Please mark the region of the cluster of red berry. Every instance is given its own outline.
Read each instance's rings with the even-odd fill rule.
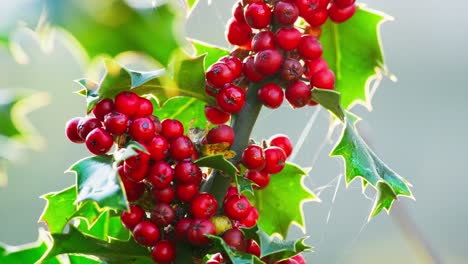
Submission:
[[[352,17],[356,11],[355,0],[285,0],[277,1],[247,0],[238,2],[233,9],[233,17],[228,24],[227,33],[227,40],[232,44],[240,47],[243,52],[233,52],[231,56],[224,57],[210,67],[206,73],[207,86],[206,90],[209,95],[215,96],[218,109],[216,116],[223,116],[226,121],[229,117],[229,113],[236,113],[241,110],[245,102],[245,88],[249,82],[264,82],[258,92],[258,97],[263,104],[270,108],[277,108],[282,104],[285,96],[292,107],[297,108],[307,105],[316,105],[317,103],[310,99],[313,86],[324,89],[334,89],[335,81],[335,75],[329,68],[327,63],[322,57],[323,49],[318,39],[321,33],[320,26],[324,24],[329,17],[334,22],[341,23]],[[300,16],[309,24],[305,29],[299,29],[294,25]]]

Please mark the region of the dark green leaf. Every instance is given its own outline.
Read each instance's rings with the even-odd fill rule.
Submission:
[[[382,73],[387,74],[384,62],[383,54],[378,31],[381,24],[388,19],[382,14],[359,7],[355,15],[348,22],[337,24],[329,21],[322,26],[322,33],[320,40],[324,48],[324,52],[323,56],[326,60],[336,76],[336,91],[341,93],[343,106],[347,109],[355,103],[360,103],[370,107],[369,89],[371,80],[379,77]]]
[[[235,250],[232,250],[224,241],[221,237],[210,235],[205,235],[208,237],[214,242],[215,249],[217,252],[221,252],[225,253],[227,257],[231,260],[232,263],[239,264],[260,264],[264,263],[264,262],[254,255],[239,251]]]
[[[193,127],[205,128],[208,123],[204,114],[205,103],[201,101],[194,98],[182,96],[178,96],[169,99],[163,104],[161,108],[155,107],[154,115],[158,116],[161,120],[168,118],[172,119],[176,119],[183,123],[184,127],[187,129]]]
[[[226,160],[223,154],[220,154],[216,155],[206,156],[201,158],[194,162],[200,167],[206,167],[216,169],[221,171],[232,177],[236,175],[238,171],[237,170],[237,169],[230,161]]]
[[[304,223],[304,218],[302,206],[305,202],[318,200],[303,184],[303,178],[307,176],[307,172],[292,163],[288,163],[280,173],[271,175],[271,179],[268,187],[262,190],[258,190],[254,191],[254,195],[250,199],[254,206],[258,209],[259,213],[258,225],[268,234],[278,233],[284,237],[286,237],[290,226],[293,222],[303,229]]]
[[[316,102],[323,106],[323,107],[331,112],[338,118],[342,121],[344,121],[345,116],[344,111],[342,105],[341,107],[340,93],[332,90],[315,88],[312,91],[312,99]]]
[[[174,264],[181,264],[192,263],[193,261],[192,252],[192,248],[190,244],[186,243],[176,243],[176,250],[177,254],[176,255],[176,259],[174,260]]]
[[[413,198],[410,188],[411,184],[387,166],[369,147],[357,132],[355,125],[357,118],[347,111],[345,127],[342,133],[341,139],[332,152],[330,156],[340,156],[344,159],[346,171],[346,183],[348,184],[358,177],[362,177],[364,181],[363,188],[369,184],[375,187],[377,191],[377,196],[371,213],[369,218],[371,218],[379,213],[383,209],[389,211],[393,202],[399,195]]]
[[[193,45],[196,51],[196,55],[201,55],[206,54],[204,62],[204,66],[205,70],[220,59],[220,58],[224,56],[229,55],[229,51],[223,48],[219,47],[199,41],[200,40],[190,40]]]
[[[117,172],[113,165],[112,156],[106,155],[94,156],[83,159],[74,164],[69,170],[75,172],[77,176],[77,182],[78,194],[76,202],[80,202],[88,200],[95,201],[102,209],[107,208],[119,210],[125,210],[128,208],[128,204],[125,193]]]
[[[271,263],[292,257],[304,251],[310,250],[310,246],[305,245],[304,242],[305,238],[301,238],[297,240],[283,240],[279,235],[270,236],[266,233],[258,226],[255,226],[249,229],[242,229],[244,233],[246,238],[251,238],[258,242],[260,249],[260,257],[262,258],[266,257]]]
[[[132,240],[126,241],[111,240],[110,242],[105,241],[88,236],[81,233],[71,225],[69,233],[65,234],[52,234],[52,236],[54,243],[48,254],[42,258],[45,260],[63,254],[78,254],[88,256],[93,256],[98,258],[102,261],[105,261],[110,264],[115,263],[153,263],[150,257],[148,250]]]

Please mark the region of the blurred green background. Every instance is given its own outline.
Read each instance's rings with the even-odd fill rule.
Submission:
[[[388,68],[399,78],[397,83],[384,79],[373,97],[373,111],[369,112],[362,107],[357,107],[353,110],[364,119],[358,127],[380,157],[413,184],[416,202],[406,199],[396,203],[390,216],[382,214],[368,222],[367,217],[372,205],[371,200],[362,195],[360,186],[355,183],[346,188],[340,174],[343,170],[341,159],[327,157],[338,135],[334,134],[323,144],[328,129],[329,117],[327,111],[310,108],[292,111],[286,103],[278,111],[264,110],[254,132],[255,139],[267,138],[276,133],[287,133],[296,143],[307,124],[313,125],[293,161],[313,169],[305,184],[320,194],[321,203],[310,203],[305,206],[306,232],[315,251],[306,255],[309,263],[385,264],[404,263],[468,263],[468,199],[464,196],[468,182],[465,151],[468,146],[468,91],[465,86],[468,79],[468,2],[461,0],[435,1],[367,0],[367,5],[393,16],[396,20],[384,24],[380,30]],[[37,37],[24,29],[12,35],[16,43],[13,49],[20,55],[21,64],[14,60],[8,47],[0,46],[0,88],[26,88],[48,92],[51,101],[49,105],[30,114],[30,119],[45,140],[46,146],[42,151],[27,153],[19,162],[9,166],[9,182],[7,188],[0,188],[0,240],[9,244],[19,244],[33,241],[37,238],[38,219],[45,203],[39,196],[45,193],[62,189],[74,183],[74,175],[62,173],[75,161],[88,155],[84,147],[67,142],[63,132],[65,122],[72,117],[85,114],[85,100],[72,93],[78,87],[71,81],[84,76],[86,59],[72,41],[58,33],[41,46]],[[233,0],[212,0],[210,6],[207,0],[200,0],[199,6],[187,26],[188,36],[227,47],[224,37],[224,24],[228,20]],[[0,30],[22,24],[35,27],[41,8],[41,1],[35,0],[0,1]],[[300,236],[300,229],[293,228],[290,236]],[[371,198],[375,195],[370,192],[365,194]]]

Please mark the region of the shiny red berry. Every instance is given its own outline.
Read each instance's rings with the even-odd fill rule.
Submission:
[[[294,24],[297,19],[299,15],[299,10],[297,6],[293,2],[289,1],[280,1],[275,4],[274,9],[274,16],[277,22],[282,25],[290,25]]]
[[[191,224],[188,230],[187,231],[187,235],[188,241],[192,244],[196,246],[204,246],[210,243],[211,240],[207,237],[205,236],[206,234],[215,235],[215,228],[213,224],[210,220],[206,219],[194,219]]]
[[[94,108],[93,109],[93,113],[97,119],[101,121],[101,122],[104,121],[104,117],[114,109],[114,104],[112,100],[108,98],[105,98],[98,102]]]
[[[77,132],[80,137],[85,140],[87,136],[90,132],[96,128],[101,127],[102,127],[102,123],[96,118],[90,117],[86,117],[81,119],[77,126]]]
[[[263,151],[263,148],[257,145],[248,145],[242,154],[241,161],[244,166],[248,169],[253,170],[262,170],[265,165],[265,159]]]
[[[287,87],[285,92],[285,96],[287,100],[293,108],[299,108],[304,106],[310,101],[311,95],[311,87],[303,82],[301,81],[297,81],[293,83],[292,83]]]
[[[254,35],[252,42],[252,50],[256,52],[257,52],[268,49],[274,49],[275,47],[275,35],[270,31],[262,31]]]
[[[157,116],[152,115],[148,115],[148,119],[149,118],[152,120],[155,127],[155,134],[157,134],[161,133],[162,127],[162,126],[161,122]]]
[[[301,254],[299,254],[291,258],[293,259],[299,264],[306,264],[306,262],[304,258]]]
[[[283,63],[283,64],[280,71],[280,76],[282,80],[289,82],[298,80],[303,74],[304,70],[303,67],[299,61],[293,58],[287,58]]]
[[[220,57],[219,61],[226,64],[231,71],[234,76],[234,79],[237,79],[242,73],[242,63],[240,59],[234,56],[225,56],[221,58]]]
[[[257,188],[259,189],[263,189],[267,187],[270,181],[270,174],[264,171],[248,170],[247,170],[245,174],[245,177],[250,180],[258,186]]]
[[[329,69],[326,69],[319,71],[312,75],[310,82],[313,87],[315,87],[325,89],[334,89],[335,83],[335,76],[333,72]]]
[[[244,235],[239,229],[234,228],[226,231],[222,236],[223,239],[230,248],[239,251],[245,251],[246,247],[246,243]]]
[[[217,210],[218,207],[216,199],[212,194],[208,193],[201,193],[196,196],[193,199],[190,207],[190,211],[194,218],[208,219],[209,218],[214,215],[214,214]]]
[[[147,149],[150,154],[152,160],[158,161],[162,161],[163,160],[167,157],[169,150],[169,144],[165,137],[164,137],[160,135],[155,135],[152,139],[147,145]]]
[[[148,180],[154,188],[161,189],[168,187],[174,177],[174,173],[173,170],[169,164],[163,161],[158,161],[151,166],[148,173]]]
[[[191,161],[180,161],[175,165],[174,172],[175,179],[176,179],[178,183],[189,184],[191,183],[198,184],[201,182],[202,178],[202,172],[200,168],[196,164]]]
[[[163,136],[168,140],[170,140],[183,135],[184,133],[184,129],[183,125],[180,121],[173,119],[166,119],[162,121],[162,125],[161,134]]]
[[[133,230],[133,236],[136,242],[144,246],[150,246],[157,242],[159,240],[160,234],[158,227],[149,221],[143,221],[138,224],[137,224]]]
[[[230,118],[230,114],[223,111],[215,107],[214,107],[207,105],[205,107],[205,115],[208,121],[213,124],[217,125],[226,123],[229,119]]]
[[[89,151],[94,154],[97,155],[102,155],[108,152],[112,147],[114,142],[112,136],[102,128],[97,128],[90,132],[86,138],[86,145]]]
[[[116,111],[124,114],[130,117],[138,113],[139,109],[139,107],[140,97],[134,93],[129,91],[125,91],[120,93],[115,97],[114,102],[114,107]]]
[[[341,9],[346,8],[352,5],[357,1],[355,0],[334,0],[333,3],[333,4],[337,6],[336,7]]]
[[[240,220],[248,215],[251,205],[247,198],[245,196],[241,195],[233,195],[227,199],[224,205],[224,211],[227,217],[228,216],[230,219],[235,220]]]
[[[134,227],[145,219],[145,211],[140,207],[136,205],[130,205],[129,210],[130,211],[124,211],[122,212],[120,217],[123,224],[127,229],[132,230],[134,229]]]
[[[176,187],[176,195],[179,200],[183,202],[190,202],[194,198],[197,193],[198,195],[199,185],[197,184],[177,184]]]
[[[168,187],[161,189],[153,189],[151,192],[152,199],[159,203],[169,203],[173,201],[175,197],[175,191],[173,187],[172,186],[168,186]]]
[[[305,59],[309,59],[311,60],[319,58],[322,54],[323,53],[323,49],[320,43],[317,39],[313,37],[308,35],[307,35],[302,36],[302,37],[298,47],[298,51],[301,56]]]
[[[240,22],[234,19],[231,19],[228,23],[226,34],[227,41],[231,44],[234,45],[241,46],[245,45],[249,42],[251,34],[252,34],[252,30],[248,24],[244,22]]]
[[[133,202],[139,200],[143,195],[145,191],[145,187],[144,183],[141,182],[137,183],[126,178],[125,175],[124,170],[124,166],[122,165],[118,167],[118,172],[119,176],[124,188],[127,198],[128,202]]]
[[[159,227],[164,227],[172,223],[175,218],[175,212],[174,210],[169,204],[165,203],[157,203],[153,208],[151,214],[151,222],[158,226]]]
[[[328,69],[328,65],[326,61],[321,57],[314,60],[306,60],[304,61],[305,67],[305,71],[304,76],[310,79],[316,72],[326,69]]]
[[[205,73],[207,83],[211,86],[220,88],[225,87],[223,86],[230,83],[235,80],[235,76],[230,68],[225,63],[219,62],[212,65],[207,69],[206,74]]]
[[[340,23],[344,22],[348,20],[355,14],[356,10],[356,4],[353,4],[345,8],[340,8],[334,3],[332,3],[328,10],[328,13],[331,20],[336,23]]]
[[[314,27],[318,27],[324,24],[328,18],[328,14],[327,9],[323,8],[319,8],[306,14],[304,17],[304,19],[310,26]]]
[[[86,141],[78,135],[78,131],[77,129],[78,125],[82,119],[81,117],[75,117],[68,121],[65,126],[65,133],[68,139],[74,143],[83,143]]]
[[[132,168],[142,166],[147,166],[149,162],[150,158],[149,154],[145,153],[146,150],[142,151],[137,150],[137,155],[131,157],[125,160],[125,164],[130,167]]]
[[[233,7],[232,12],[234,19],[240,22],[242,22],[246,23],[244,15],[244,8],[242,4],[242,1],[238,1]]]
[[[269,139],[269,145],[271,146],[275,146],[281,148],[285,153],[287,158],[288,157],[291,155],[293,148],[292,144],[288,136],[282,134],[278,134],[273,136]]]
[[[277,85],[273,83],[267,83],[260,88],[258,92],[258,97],[260,100],[266,107],[274,109],[280,107],[283,102],[284,98],[284,93],[282,89]]]
[[[123,168],[125,177],[130,180],[136,182],[140,182],[145,179],[148,171],[148,165],[146,164],[136,167],[132,167],[128,166],[124,161],[124,166]]]
[[[148,116],[153,114],[154,107],[153,106],[150,100],[146,99],[147,98],[140,97],[139,100],[139,109],[136,115],[141,117],[144,116]]]
[[[229,148],[233,143],[235,139],[235,135],[234,131],[231,126],[225,125],[219,125],[209,131],[206,137],[208,145],[209,144],[228,143]]]
[[[247,247],[246,252],[254,255],[258,257],[260,256],[260,248],[258,244],[253,239],[249,239],[248,241],[247,239]]]
[[[119,135],[123,134],[127,131],[129,119],[127,115],[119,112],[114,111],[107,114],[104,118],[104,123],[106,130],[114,135]]]
[[[255,67],[254,62],[254,57],[250,56],[248,57],[246,57],[243,62],[243,72],[245,76],[249,81],[254,82],[259,82],[264,79],[264,75],[259,72]]]
[[[257,29],[261,29],[267,27],[270,23],[272,13],[271,12],[270,7],[266,4],[262,2],[254,2],[256,3],[249,4],[245,10],[244,14],[247,22],[251,27]]]
[[[248,228],[252,227],[256,224],[259,217],[259,213],[257,209],[256,208],[252,206],[249,210],[249,211],[246,217],[243,218],[239,221],[241,225],[246,227]]]
[[[181,160],[191,158],[191,157],[195,151],[195,148],[193,142],[186,136],[179,136],[171,141],[170,143],[169,152],[172,158],[176,160]]]
[[[133,121],[130,126],[129,131],[130,136],[135,140],[141,142],[146,142],[150,140],[154,137],[155,133],[155,127],[153,122],[150,118],[146,117],[141,117],[134,120]]]
[[[183,218],[176,222],[175,229],[176,240],[181,241],[187,241],[187,232],[192,223],[192,219],[187,218]]]
[[[277,31],[275,37],[276,44],[282,49],[286,51],[294,50],[298,47],[301,40],[301,35],[302,35],[299,30],[293,27],[291,28],[282,28]]]
[[[266,162],[265,166],[264,171],[268,173],[273,174],[280,172],[284,167],[286,162],[286,155],[282,148],[272,146],[265,149],[265,156]]]
[[[273,74],[278,71],[281,67],[283,60],[282,54],[277,50],[275,49],[267,49],[269,50],[264,50],[257,53],[254,58],[254,65],[256,70],[260,73],[264,75],[269,75]]]
[[[224,111],[230,113],[236,113],[240,111],[244,105],[246,99],[245,95],[245,91],[239,87],[234,85],[230,85],[220,90],[216,97],[216,101],[219,108]]]
[[[156,243],[153,248],[151,252],[152,259],[157,263],[165,264],[166,263],[171,263],[175,260],[176,256],[176,250],[173,244],[170,242],[166,240],[161,240]]]

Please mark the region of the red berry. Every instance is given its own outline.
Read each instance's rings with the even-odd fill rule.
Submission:
[[[270,174],[264,171],[247,170],[245,174],[245,177],[250,180],[258,186],[257,188],[259,189],[263,189],[267,187],[270,181]]]
[[[155,134],[159,134],[160,133],[162,129],[162,125],[158,117],[157,117],[153,115],[149,115],[148,117],[152,120],[155,127]]]
[[[125,177],[130,180],[136,182],[140,182],[147,177],[146,176],[146,175],[148,171],[148,165],[146,164],[136,167],[131,167],[124,163],[124,167],[123,168]]]
[[[208,121],[213,124],[217,125],[226,123],[229,119],[230,118],[230,114],[223,111],[215,107],[214,107],[207,105],[205,107],[205,115]]]
[[[348,7],[354,4],[355,2],[355,0],[334,0],[333,3],[337,8],[343,9]]]
[[[78,132],[77,127],[80,122],[83,119],[80,117],[75,117],[68,121],[65,126],[65,133],[68,139],[74,143],[83,143],[86,141],[78,135]]]
[[[258,96],[260,100],[266,107],[274,109],[280,107],[284,99],[284,93],[282,89],[280,87],[273,83],[267,83],[259,89],[258,94]]]
[[[252,206],[249,211],[246,217],[243,218],[239,221],[241,225],[246,227],[248,228],[252,227],[256,224],[259,217],[259,213],[257,209],[256,208]]]
[[[265,165],[265,159],[263,151],[263,148],[257,145],[248,145],[244,151],[243,150],[241,161],[244,166],[248,169],[253,170],[262,170]]]
[[[328,13],[331,20],[336,23],[341,23],[346,21],[352,17],[355,14],[356,10],[356,6],[357,5],[353,4],[345,8],[338,8],[338,6],[334,3],[332,3],[328,10]]]
[[[235,186],[229,186],[228,190],[225,196],[224,203],[225,203],[228,198],[234,195],[239,195],[238,190],[239,189]]]
[[[221,88],[225,85],[234,81],[235,77],[235,76],[230,68],[225,63],[219,62],[212,65],[207,69],[206,74],[205,74],[208,85],[215,87]]]
[[[272,49],[267,49],[269,50],[264,50],[257,53],[254,58],[254,65],[256,70],[260,73],[265,75],[269,75],[273,74],[279,70],[282,64],[283,60],[282,55],[278,50]]]
[[[245,95],[245,91],[239,87],[234,85],[230,85],[220,90],[216,97],[216,101],[219,108],[224,111],[230,113],[236,113],[240,111],[244,105],[246,100]]]
[[[86,139],[86,145],[89,151],[94,154],[97,155],[101,155],[107,153],[112,147],[114,142],[112,136],[102,128],[97,128],[95,129],[89,133]]]
[[[90,117],[86,117],[81,119],[77,126],[77,132],[79,136],[83,139],[86,139],[87,135],[93,130],[96,128],[101,127],[102,127],[102,123],[96,118]]]
[[[128,116],[122,113],[113,111],[107,114],[104,118],[104,123],[106,130],[113,134],[114,135],[119,135],[124,134],[127,130],[129,121]]]
[[[191,157],[195,151],[195,148],[191,140],[186,136],[179,136],[171,141],[170,143],[169,152],[172,158],[176,160],[181,160],[191,158]]]
[[[147,166],[150,159],[150,156],[146,153],[142,151],[137,151],[137,155],[131,157],[125,160],[125,164],[130,167],[133,168],[141,166]]]
[[[169,144],[164,136],[157,135],[153,137],[153,138],[147,145],[148,152],[150,153],[151,159],[155,160],[156,161],[161,161],[165,159],[167,157],[169,149]]]
[[[319,8],[321,9],[316,9],[312,11],[305,15],[304,19],[310,26],[314,27],[318,27],[324,24],[328,18],[328,14],[327,9],[323,8]]]
[[[301,40],[301,34],[299,30],[293,27],[291,28],[282,28],[277,31],[275,36],[276,44],[282,49],[286,51],[294,50],[298,47]]]
[[[277,22],[282,25],[290,25],[294,24],[299,15],[299,10],[297,6],[292,2],[286,1],[280,1],[275,4],[274,11],[274,15]]]
[[[310,101],[311,95],[311,87],[303,82],[301,81],[297,81],[293,83],[292,83],[287,87],[285,92],[285,96],[288,101],[293,108],[299,108],[304,106]]]
[[[318,9],[323,9],[327,7],[329,2],[329,0],[296,0],[295,2],[298,7],[300,16],[305,17],[310,13]]]
[[[202,178],[202,172],[198,166],[199,165],[197,165],[191,161],[181,161],[176,164],[176,165],[174,169],[174,175],[177,182],[185,184],[189,184],[191,183],[198,184],[201,182]]]
[[[144,246],[150,246],[157,242],[159,240],[160,234],[158,227],[156,226],[152,223],[148,221],[143,221],[138,224],[137,224],[133,230],[133,234],[135,241]]]
[[[239,58],[238,58],[234,56],[225,56],[221,58],[220,57],[219,61],[225,63],[232,72],[233,76],[234,74],[234,79],[237,79],[242,73],[242,63]]]
[[[281,148],[285,153],[287,158],[288,157],[291,155],[293,148],[292,144],[288,136],[282,134],[278,134],[273,136],[269,139],[269,145],[271,146],[275,146]]]
[[[304,61],[305,65],[305,71],[304,76],[308,78],[310,78],[317,72],[326,69],[328,69],[328,65],[326,61],[321,57],[314,60],[306,60]]]
[[[164,227],[170,224],[175,218],[175,212],[174,210],[169,204],[165,203],[159,203],[154,206],[152,211],[151,214],[151,222],[155,224],[159,227]]]
[[[187,232],[192,223],[192,219],[186,218],[182,218],[176,223],[175,228],[176,240],[185,242],[187,239]]]
[[[273,49],[275,48],[274,35],[271,31],[262,31],[254,35],[252,42],[252,50],[256,52],[257,52],[268,49]]]
[[[244,9],[242,5],[242,1],[238,1],[233,7],[232,12],[234,19],[238,21],[238,22],[242,22],[246,23],[244,15]]]
[[[274,263],[276,264],[297,264],[299,263],[295,260],[291,258],[289,259],[284,260],[277,262]]]
[[[192,214],[194,218],[198,218],[207,219],[214,215],[214,214],[217,210],[217,203],[216,199],[212,194],[208,193],[200,193],[194,198],[191,204],[190,211]]]
[[[132,138],[137,141],[142,142],[146,142],[150,140],[154,137],[155,133],[155,127],[153,122],[150,118],[146,117],[141,117],[136,119],[135,119],[130,126],[129,133]]]
[[[151,252],[152,259],[157,263],[171,263],[175,260],[176,256],[176,251],[172,243],[166,240],[161,240],[155,244]]]
[[[241,195],[233,195],[227,199],[224,205],[224,209],[226,216],[233,220],[240,220],[248,215],[251,205],[247,198],[245,196]]]
[[[310,81],[311,85],[314,87],[325,89],[334,89],[335,83],[335,76],[333,72],[329,69],[325,69],[315,73],[312,77]]]
[[[252,30],[248,24],[244,22],[240,22],[234,19],[233,19],[228,22],[228,25],[226,33],[226,37],[229,43],[233,45],[242,46],[248,43],[250,39],[251,33],[252,35]]]
[[[246,243],[244,235],[239,229],[234,228],[226,231],[222,236],[223,239],[230,248],[239,251],[245,251],[246,247]]]
[[[127,197],[128,202],[133,202],[139,200],[143,195],[145,190],[145,186],[143,182],[138,183],[131,181],[125,177],[124,169],[122,165],[118,167],[118,172]]]
[[[288,82],[298,80],[303,74],[303,68],[301,64],[298,60],[291,58],[287,58],[284,62],[281,69],[280,74],[281,79]]]
[[[247,22],[251,27],[257,29],[261,29],[266,27],[270,24],[271,16],[272,15],[269,6],[262,2],[257,2],[255,3],[249,4],[245,10],[245,11],[244,15]]]
[[[207,139],[207,143],[210,144],[228,143],[229,148],[233,143],[235,138],[235,134],[233,129],[230,126],[226,125],[219,125],[209,131],[206,137]]]
[[[126,91],[119,93],[115,98],[114,102],[114,106],[116,111],[124,114],[130,117],[138,113],[139,109],[139,107],[140,97],[134,93],[129,91]]]
[[[198,195],[199,185],[197,184],[177,184],[176,187],[176,195],[180,201],[185,202],[189,202],[194,198],[197,193]]]
[[[154,164],[151,167],[148,174],[148,180],[154,188],[161,189],[168,187],[172,180],[173,180],[174,174],[173,170],[169,164],[163,161],[159,161]]]
[[[306,262],[303,256],[299,254],[291,258],[293,259],[299,264],[306,264]]]
[[[187,232],[187,237],[189,242],[194,245],[197,246],[203,246],[209,244],[211,240],[207,237],[204,235],[208,234],[215,235],[215,228],[213,224],[210,220],[206,219],[194,219]]]
[[[279,172],[284,168],[286,159],[286,155],[284,151],[280,148],[278,147],[273,146],[266,148],[264,152],[265,152],[266,164],[264,170],[266,172],[272,174],[278,173]]]
[[[249,81],[254,82],[259,82],[265,77],[259,72],[258,72],[254,65],[254,58],[251,56],[244,58],[243,67],[243,72],[245,76]]]
[[[156,202],[161,203],[169,203],[173,201],[175,197],[175,192],[173,187],[172,186],[168,186],[168,187],[161,189],[153,189],[151,192],[152,197]]]
[[[136,225],[144,220],[145,216],[145,211],[140,207],[136,205],[130,205],[129,210],[130,211],[123,211],[120,217],[123,224],[127,229],[132,230],[133,230]]]
[[[184,129],[183,125],[180,121],[173,119],[166,119],[162,121],[162,125],[161,134],[163,136],[168,140],[170,140],[183,135],[184,133]]]
[[[148,116],[153,114],[154,107],[153,106],[150,100],[146,99],[147,98],[140,97],[139,100],[139,109],[137,113],[137,116]]]
[[[112,100],[108,98],[105,98],[98,102],[96,105],[93,109],[93,113],[97,119],[101,121],[101,122],[104,121],[104,117],[113,110],[114,106],[114,104]]]
[[[258,257],[260,256],[260,248],[258,244],[253,239],[249,239],[248,241],[247,239],[247,248],[246,252],[254,255]]]
[[[319,58],[322,54],[323,53],[323,49],[319,41],[315,38],[311,36],[307,35],[303,35],[299,44],[298,49],[299,54],[305,59],[309,59],[311,60]]]

